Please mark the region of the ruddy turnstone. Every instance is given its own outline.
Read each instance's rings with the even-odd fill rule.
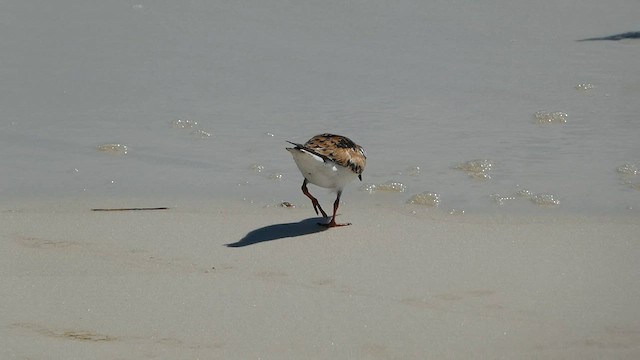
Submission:
[[[363,148],[348,138],[343,136],[326,133],[312,137],[304,145],[288,141],[295,146],[287,149],[292,155],[299,169],[304,176],[304,180],[301,188],[303,193],[311,200],[316,214],[320,211],[324,217],[328,217],[326,213],[321,207],[316,198],[309,193],[306,183],[311,183],[321,187],[332,189],[338,193],[333,206],[333,215],[330,222],[320,225],[330,227],[350,225],[350,223],[337,224],[335,220],[342,192],[345,186],[357,177],[362,181],[362,173],[366,164],[366,154]]]

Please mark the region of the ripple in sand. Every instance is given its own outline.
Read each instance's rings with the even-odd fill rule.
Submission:
[[[475,160],[471,160],[461,164],[455,166],[454,168],[460,170],[465,171],[471,177],[475,179],[485,180],[492,179],[489,173],[492,167],[492,162],[487,159],[477,159]]]
[[[371,183],[363,184],[359,189],[362,191],[366,191],[370,193],[379,192],[404,192],[407,186],[402,183],[398,182],[389,181],[385,183],[375,184],[369,184]]]
[[[126,145],[122,144],[114,143],[110,143],[112,144],[102,144],[97,146],[96,149],[100,152],[108,153],[116,155],[124,155],[128,153],[128,148]]]
[[[558,111],[554,112],[539,111],[534,114],[535,121],[540,124],[561,123],[566,123],[568,118],[568,114],[563,112]]]
[[[440,195],[435,193],[428,192],[424,192],[413,196],[406,202],[409,204],[414,204],[426,206],[431,207],[438,207],[440,203]]]

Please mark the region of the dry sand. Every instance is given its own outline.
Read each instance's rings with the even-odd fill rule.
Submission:
[[[350,359],[471,358],[544,359],[640,359],[640,264],[640,227],[636,218],[451,216],[414,207],[357,209],[347,204],[342,207],[341,221],[352,221],[353,226],[322,231],[308,208],[267,208],[241,203],[212,206],[182,204],[165,211],[92,212],[89,205],[40,206],[36,203],[6,206],[0,214],[0,359],[291,359],[314,358]]]

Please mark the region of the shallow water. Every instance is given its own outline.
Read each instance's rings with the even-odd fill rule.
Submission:
[[[328,131],[346,135],[366,148],[369,158],[364,175],[364,184],[402,183],[404,190],[384,193],[359,190],[360,183],[347,188],[343,201],[351,203],[406,203],[414,194],[429,193],[439,195],[438,210],[472,213],[497,212],[539,212],[638,213],[640,206],[640,175],[618,172],[620,166],[640,166],[640,69],[640,41],[578,42],[574,40],[601,34],[625,32],[638,24],[633,1],[595,2],[578,9],[567,1],[530,4],[495,0],[480,7],[472,2],[419,1],[311,4],[264,2],[222,4],[197,1],[179,4],[170,1],[140,2],[11,2],[0,5],[0,26],[4,27],[0,57],[2,119],[0,123],[0,197],[8,198],[128,196],[177,199],[238,199],[266,207],[286,201],[306,207],[307,200],[299,190],[302,178],[286,150],[286,139],[302,143],[315,134]],[[480,173],[458,168],[472,161],[492,165]],[[325,204],[334,200],[324,189],[310,188]],[[559,120],[540,121],[539,114],[566,114]],[[513,195],[528,190],[529,198]]]

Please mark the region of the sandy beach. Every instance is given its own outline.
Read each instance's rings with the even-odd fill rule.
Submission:
[[[5,0],[0,7],[0,359],[640,359],[640,138],[638,128],[640,39],[618,35],[638,33],[638,0],[449,1],[387,0],[347,1],[191,1]],[[347,186],[337,219],[354,225],[325,230],[301,190],[303,178],[286,147],[326,132],[343,135],[363,146],[368,156],[362,180]],[[310,186],[324,208],[330,210],[336,194]],[[91,211],[112,208],[167,208],[154,210]],[[296,207],[277,206],[286,200]]]
[[[459,216],[407,206],[358,209],[345,204],[340,216],[353,222],[352,226],[324,231],[309,214],[310,208],[267,208],[240,203],[212,206],[188,204],[157,211],[92,212],[86,203],[39,207],[32,203],[5,209],[0,213],[0,285],[3,304],[0,314],[1,357],[5,359],[142,359],[147,358],[220,359],[225,358],[282,359],[321,358],[406,359],[410,358],[629,359],[640,357],[639,267],[640,247],[637,240],[640,228],[635,218]]]

